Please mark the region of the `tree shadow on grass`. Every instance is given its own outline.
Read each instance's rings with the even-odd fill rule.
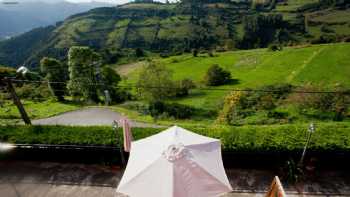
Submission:
[[[240,80],[238,79],[230,79],[227,83],[226,85],[236,85],[240,84]]]

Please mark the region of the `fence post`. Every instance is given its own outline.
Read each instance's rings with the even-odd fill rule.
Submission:
[[[15,89],[12,84],[12,81],[10,79],[6,78],[4,80],[7,84],[8,91],[10,92],[12,98],[14,103],[17,107],[20,113],[22,118],[26,125],[31,125],[31,123],[30,119],[25,110],[25,109],[22,104],[20,100],[15,91]]]

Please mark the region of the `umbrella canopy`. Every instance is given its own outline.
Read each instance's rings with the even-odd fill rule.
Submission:
[[[221,145],[219,140],[199,135],[179,127],[174,126],[160,133],[141,140],[132,142],[129,160],[126,169],[117,189],[118,192],[134,197],[207,197],[218,196],[232,190],[224,169],[221,154]]]

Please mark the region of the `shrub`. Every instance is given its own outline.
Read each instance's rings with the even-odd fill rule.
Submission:
[[[329,25],[323,24],[321,27],[321,31],[325,33],[334,33],[335,32]]]
[[[233,124],[240,118],[240,112],[241,104],[243,101],[243,96],[244,96],[242,92],[232,92],[227,96],[225,97],[224,102],[223,108],[220,112],[217,121],[220,122],[224,123]]]
[[[261,92],[257,92],[260,96],[267,95],[265,94],[273,95],[271,96],[275,99],[283,99],[287,98],[290,93],[292,92],[293,88],[294,87],[290,84],[280,83],[282,84],[277,84],[264,86],[260,88],[260,89],[264,90]]]
[[[224,101],[224,105],[218,117],[218,121],[233,125],[240,125],[244,123],[242,120],[246,118],[249,119],[249,116],[255,115],[259,116],[260,121],[255,120],[254,124],[262,124],[279,122],[284,121],[280,119],[287,118],[288,114],[275,114],[276,116],[273,115],[273,111],[276,107],[278,103],[283,101],[289,95],[292,90],[292,86],[288,84],[279,84],[275,85],[271,85],[258,88],[262,91],[248,91],[243,93],[241,92],[232,92],[226,97]],[[278,120],[276,121],[268,118],[274,118]],[[248,122],[253,121],[252,117]],[[263,119],[268,119],[270,120],[263,121]]]
[[[266,94],[268,95],[264,95],[259,98],[259,101],[257,107],[259,109],[266,110],[270,110],[275,108],[276,107],[274,99],[272,95],[270,94]]]
[[[176,90],[176,97],[181,97],[189,95],[189,91],[197,86],[195,84],[191,79],[184,79],[182,80],[177,82],[176,87],[177,85]]]
[[[194,109],[188,106],[180,104],[174,103],[166,103],[159,101],[154,102],[150,103],[149,107],[149,111],[151,116],[156,118],[162,116],[167,116],[172,117],[178,119],[183,119],[190,118],[192,114],[193,116]]]
[[[344,38],[344,42],[350,42],[350,36]]]
[[[307,108],[311,108],[318,109],[322,111],[327,111],[331,108],[332,104],[332,98],[333,96],[329,93],[317,93],[317,92],[321,92],[322,90],[320,87],[308,84],[308,85],[303,86],[296,89],[296,93],[293,93],[290,97],[295,104],[297,104],[298,108],[301,110]],[[316,93],[312,93],[312,92],[316,92]]]
[[[230,72],[225,70],[217,65],[218,64],[214,64],[208,69],[204,78],[204,81],[207,86],[217,86],[226,84],[230,82],[231,80],[231,74]]]
[[[333,113],[333,120],[339,121],[343,119],[349,107],[349,95],[348,91],[344,90],[343,88],[335,87],[336,93],[327,92],[322,88],[317,86],[311,85],[306,85],[301,87],[297,88],[297,92],[290,95],[289,101],[295,104],[301,113],[308,109],[313,109],[319,112],[328,113]]]
[[[273,111],[269,111],[267,115],[269,118],[282,119],[287,117],[288,115],[289,114],[285,112]]]
[[[220,139],[223,147],[223,151],[235,152],[264,153],[272,152],[295,153],[300,153],[304,146],[305,136],[308,126],[307,124],[289,124],[291,125],[257,126],[227,127],[216,126],[200,127],[184,127],[199,134]],[[121,137],[121,129],[118,136],[110,127],[104,127],[96,126],[92,127],[66,126],[31,126],[17,125],[15,126],[0,126],[0,141],[21,144],[42,144],[65,145],[109,145],[116,146],[117,140],[115,139]],[[349,123],[318,123],[316,129],[311,139],[309,146],[308,151],[329,152],[350,152],[350,127]],[[134,139],[138,140],[156,134],[166,128],[132,128]]]
[[[0,65],[0,80],[6,77],[14,77],[16,74],[16,70],[14,68],[6,67]]]
[[[160,57],[165,58],[166,58],[170,57],[170,53],[166,52],[161,52],[160,55]]]
[[[143,57],[145,55],[143,50],[140,48],[136,48],[135,51],[135,56],[138,57]]]
[[[47,85],[43,84],[37,86],[30,84],[24,84],[23,86],[19,87],[16,88],[16,92],[19,97],[23,99],[25,99],[37,101],[42,101],[51,98],[51,93]]]
[[[199,52],[199,50],[197,49],[193,49],[192,52],[193,57],[197,57]]]
[[[165,104],[163,102],[159,101],[154,101],[156,102],[151,102],[149,105],[149,106],[148,110],[150,114],[152,117],[156,117],[160,115],[165,112]]]
[[[320,37],[311,41],[312,44],[321,44],[332,43],[336,42],[337,39],[335,35],[329,34],[322,34]]]
[[[213,50],[208,50],[208,56],[210,57],[214,57],[215,55]]]
[[[268,50],[271,51],[282,51],[283,49],[282,45],[278,44],[271,44],[268,46]]]

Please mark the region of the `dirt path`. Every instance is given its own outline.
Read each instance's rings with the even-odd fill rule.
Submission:
[[[84,126],[92,126],[96,125],[100,126],[104,125],[107,126],[111,126],[113,121],[123,119],[121,118],[125,117],[118,113],[106,108],[96,107],[92,107],[90,108],[86,108],[61,114],[53,117],[42,119],[34,120],[31,122],[35,125],[61,125]],[[132,127],[143,127],[141,128],[148,127],[157,128],[162,126],[153,124],[145,123],[135,121],[131,121]]]
[[[118,71],[116,72],[122,76],[126,76],[130,73],[137,69],[142,67],[146,65],[146,62],[145,61],[141,61],[139,62],[132,63],[121,65],[120,65],[114,70]]]

